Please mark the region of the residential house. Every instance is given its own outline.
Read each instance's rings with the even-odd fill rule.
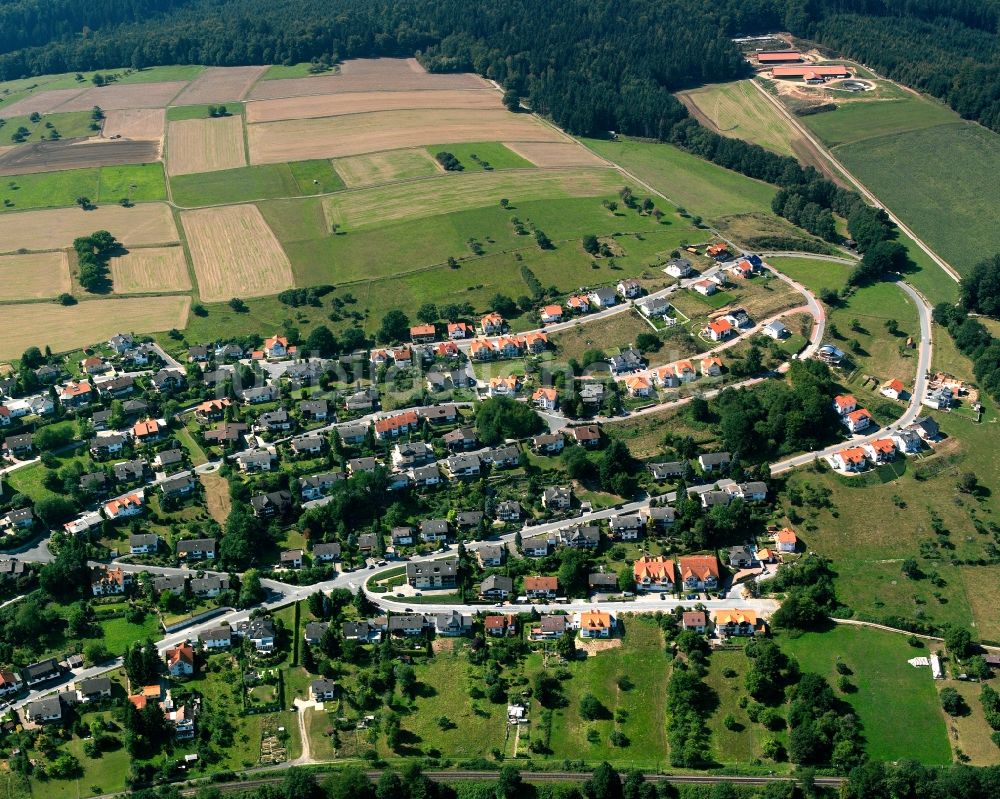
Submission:
[[[352,412],[361,412],[370,411],[374,406],[378,398],[377,390],[373,388],[367,388],[354,393],[345,398],[344,403],[345,410]]]
[[[560,539],[564,545],[572,548],[595,549],[600,545],[600,529],[595,525],[577,525],[561,532]]]
[[[270,618],[259,617],[249,621],[244,629],[244,636],[258,652],[272,652],[275,646],[275,630],[273,622]]]
[[[425,487],[439,484],[441,481],[441,473],[437,463],[432,463],[424,466],[414,467],[408,471],[407,476],[410,482],[416,487]]]
[[[509,375],[507,376],[497,376],[490,379],[488,385],[488,392],[490,397],[501,396],[505,396],[510,397],[515,395],[520,391],[523,377],[519,375]]]
[[[107,492],[108,482],[107,476],[102,472],[94,472],[81,475],[79,484],[82,491],[92,494],[104,494]]]
[[[133,336],[127,333],[117,333],[108,340],[108,345],[116,354],[121,355],[128,350],[135,346],[135,342]]]
[[[305,626],[303,636],[305,642],[311,645],[316,645],[320,643],[327,630],[331,627],[329,622],[308,622]]]
[[[157,393],[168,394],[178,390],[184,386],[185,378],[182,372],[171,369],[159,369],[150,379],[150,383]]]
[[[706,631],[707,623],[706,613],[703,611],[685,611],[682,615],[682,629],[686,631],[691,631],[702,634]]]
[[[506,522],[516,522],[520,520],[522,516],[522,510],[521,505],[518,501],[512,500],[505,500],[497,504],[496,517],[499,521]]]
[[[614,374],[626,374],[643,368],[644,364],[641,354],[636,349],[628,348],[619,353],[608,358],[608,362]]]
[[[487,615],[484,620],[484,630],[486,634],[491,637],[498,637],[515,636],[517,632],[516,618],[512,615],[508,614],[500,615]]]
[[[179,541],[176,546],[177,557],[182,560],[191,560],[214,559],[216,555],[217,543],[215,538],[201,538],[199,539],[190,539]]]
[[[256,517],[261,518],[271,518],[285,515],[291,511],[293,504],[291,493],[285,489],[251,497],[251,506]]]
[[[410,337],[412,342],[418,344],[429,343],[434,341],[436,337],[436,330],[434,324],[429,323],[409,327]]]
[[[129,375],[122,375],[96,384],[97,392],[103,396],[119,399],[132,393],[134,389],[135,380],[133,376]]]
[[[727,486],[724,490],[735,497],[738,497],[746,501],[762,501],[766,499],[767,495],[767,487],[765,483],[761,481],[751,481],[749,482],[737,483]]]
[[[729,465],[731,461],[731,453],[727,452],[718,452],[714,453],[703,453],[698,456],[698,463],[703,472],[710,473]]]
[[[728,555],[729,566],[738,569],[752,568],[755,559],[752,552],[748,546],[734,546],[729,548]]]
[[[286,431],[291,429],[293,423],[291,418],[287,411],[283,408],[279,408],[275,410],[263,413],[254,424],[253,429],[258,432],[272,432]]]
[[[211,651],[224,650],[230,648],[232,641],[232,628],[227,625],[212,628],[199,633],[199,642],[202,648],[207,651]]]
[[[353,640],[365,643],[376,643],[381,641],[382,634],[387,628],[387,620],[383,618],[375,621],[365,620],[358,622],[342,622],[342,634],[345,640]]]
[[[578,613],[578,619],[576,623],[580,631],[580,638],[610,638],[614,630],[614,619],[608,612],[590,610]]]
[[[434,459],[435,454],[433,448],[425,442],[419,441],[410,443],[397,443],[392,450],[391,459],[394,468],[400,470],[424,464]]]
[[[639,311],[648,318],[667,316],[671,310],[671,306],[667,299],[663,297],[646,297],[636,301],[635,304]]]
[[[160,537],[155,534],[150,533],[146,534],[133,534],[129,536],[129,542],[130,554],[134,555],[156,553],[160,544]]]
[[[532,395],[531,399],[535,406],[543,410],[551,411],[556,409],[558,400],[558,394],[556,389],[545,387],[539,387]]]
[[[457,454],[446,459],[445,464],[448,473],[454,478],[478,477],[481,470],[481,458],[476,454]]]
[[[954,396],[951,390],[944,386],[927,391],[921,401],[922,405],[938,410],[944,410],[950,408],[953,403]]]
[[[705,377],[716,377],[721,375],[723,366],[722,359],[717,356],[709,356],[701,359],[700,364],[701,375]]]
[[[24,709],[27,720],[34,724],[42,724],[54,721],[60,721],[62,718],[63,704],[59,695],[54,695],[33,701],[27,704]]]
[[[642,375],[631,375],[624,380],[624,384],[630,396],[640,398],[648,397],[652,391],[652,385],[649,379]]]
[[[458,417],[458,412],[457,408],[453,403],[425,406],[417,409],[418,417],[433,424],[450,424],[455,422]]]
[[[320,702],[335,699],[337,695],[337,682],[324,678],[319,678],[311,681],[309,689],[311,699],[316,702]]]
[[[776,547],[779,552],[787,552],[792,553],[796,551],[798,544],[798,539],[796,534],[790,528],[784,528],[775,534],[775,541]]]
[[[366,457],[355,458],[348,460],[348,474],[352,476],[363,473],[373,472],[382,465],[373,457],[366,456]]]
[[[328,542],[326,543],[320,543],[313,546],[311,553],[314,562],[321,563],[333,562],[339,559],[341,555],[341,544],[337,542]]]
[[[786,326],[779,320],[774,320],[761,328],[761,333],[770,338],[776,340],[780,340],[789,336],[790,332]]]
[[[474,327],[464,322],[451,322],[447,324],[447,335],[450,340],[458,340],[473,337],[475,333]]]
[[[588,588],[591,592],[608,593],[615,593],[618,589],[618,577],[613,573],[591,573],[588,577]]]
[[[718,287],[715,282],[707,279],[700,280],[692,284],[691,288],[698,293],[706,296],[710,296],[716,293]]]
[[[869,411],[863,408],[860,408],[844,416],[844,422],[848,429],[852,433],[858,433],[868,428],[872,422],[872,417]]]
[[[482,331],[484,335],[493,335],[502,333],[506,325],[504,317],[498,313],[494,312],[481,318],[480,325]]]
[[[899,430],[891,435],[891,439],[901,453],[908,454],[916,453],[920,451],[922,446],[919,434],[913,429],[909,427]]]
[[[206,443],[219,445],[234,444],[238,444],[240,440],[250,428],[246,423],[232,422],[228,422],[220,425],[216,429],[205,431],[203,435]]]
[[[518,465],[520,457],[520,453],[518,449],[515,445],[505,445],[499,447],[487,450],[481,454],[481,460],[489,465],[494,469],[499,469],[512,468]]]
[[[936,421],[931,417],[919,417],[906,429],[913,429],[923,441],[929,442],[936,441],[940,435],[940,430]]]
[[[146,461],[139,459],[121,462],[113,464],[113,471],[116,481],[120,483],[135,483],[142,482],[145,478],[147,465]]]
[[[316,456],[322,453],[325,447],[325,440],[322,435],[312,434],[308,434],[291,439],[290,447],[293,454],[298,457],[311,456]]]
[[[716,632],[721,638],[752,636],[756,633],[763,631],[763,622],[753,610],[742,609],[718,610],[712,614]]]
[[[688,465],[686,461],[674,461],[670,462],[654,463],[647,465],[654,480],[661,482],[671,479],[675,479],[684,476]]]
[[[304,420],[319,421],[326,421],[329,411],[329,402],[325,399],[311,399],[309,400],[301,400],[298,405],[299,413]]]
[[[636,540],[640,537],[644,527],[643,518],[637,513],[632,514],[618,514],[610,518],[609,523],[609,533],[613,539],[624,541],[632,541]]]
[[[13,509],[0,518],[0,529],[6,528],[21,531],[30,529],[34,526],[35,520],[32,508],[25,508]]]
[[[414,542],[414,529],[411,527],[401,526],[392,529],[390,535],[391,542],[394,547],[401,546],[411,546]]]
[[[865,469],[867,465],[867,461],[864,449],[861,447],[853,447],[844,449],[834,454],[831,459],[835,468],[842,471],[851,472],[859,472]]]
[[[857,408],[857,403],[856,398],[852,395],[837,395],[834,399],[834,408],[840,416],[845,416],[850,413],[854,412]]]
[[[196,484],[194,479],[190,473],[184,473],[184,474],[168,479],[160,483],[160,487],[165,497],[177,497],[186,495],[193,492]]]
[[[474,428],[464,427],[460,427],[445,434],[442,437],[443,442],[448,449],[452,451],[466,450],[474,448],[477,442]]]
[[[720,318],[710,322],[703,330],[702,333],[715,342],[724,341],[734,334],[735,330],[732,324],[726,318]]]
[[[188,361],[194,363],[198,363],[207,362],[209,355],[209,351],[207,345],[196,345],[188,348]]]
[[[60,401],[64,406],[71,407],[80,407],[89,403],[93,396],[93,390],[91,384],[87,381],[74,382],[72,381],[59,388],[59,397]]]
[[[570,508],[572,504],[572,489],[568,487],[551,487],[544,490],[542,501],[542,506],[547,509],[564,510]]]
[[[94,567],[91,571],[91,587],[93,596],[107,596],[124,594],[133,581],[132,574],[124,572],[121,567],[112,567],[103,565]]]
[[[376,438],[383,440],[390,437],[395,438],[402,434],[419,428],[419,418],[415,410],[408,410],[403,412],[376,420],[374,430]]]
[[[555,323],[562,321],[563,310],[561,304],[551,304],[545,306],[541,309],[540,316],[541,322],[544,324]]]
[[[186,593],[188,585],[188,577],[185,573],[178,575],[167,575],[155,577],[153,581],[154,592],[159,595],[166,591],[178,596],[182,596]]]
[[[600,445],[601,439],[601,433],[600,428],[596,423],[571,427],[572,434],[576,443],[588,448],[594,448]]]
[[[105,515],[109,520],[114,521],[139,515],[143,512],[144,499],[142,495],[138,493],[134,493],[119,497],[110,501],[105,504],[103,509]]]
[[[715,555],[690,555],[680,557],[679,562],[680,573],[683,584],[684,590],[712,591],[719,587],[720,573],[718,560]]]
[[[195,673],[195,656],[194,649],[190,644],[185,642],[175,647],[166,649],[165,657],[167,672],[174,678],[189,676]]]
[[[272,449],[262,448],[260,449],[249,450],[238,453],[235,458],[238,468],[245,473],[267,472],[271,471],[275,458],[275,453]]]
[[[862,446],[867,458],[876,465],[885,463],[894,459],[896,452],[896,446],[892,438],[883,438],[874,440]]]
[[[209,576],[194,578],[190,581],[190,588],[191,592],[194,596],[206,598],[214,598],[223,592],[229,590],[230,586],[229,578],[226,576]]]
[[[264,341],[263,352],[266,357],[272,359],[280,359],[296,352],[297,348],[294,346],[290,346],[286,337],[275,334]]]
[[[453,557],[434,561],[410,562],[406,563],[406,571],[407,581],[412,587],[420,589],[447,588],[453,588],[456,584],[458,568],[458,559]]]
[[[536,453],[551,454],[557,454],[563,451],[565,444],[564,436],[560,433],[551,433],[536,435],[532,440],[532,448]]]
[[[479,592],[482,597],[495,600],[500,599],[504,599],[513,592],[513,582],[511,578],[500,575],[490,575],[483,580]]]
[[[633,574],[637,590],[650,591],[673,592],[677,580],[675,563],[672,559],[661,556],[653,557],[646,555],[633,562]]]
[[[543,557],[548,556],[552,542],[547,536],[542,535],[529,538],[522,540],[522,551],[525,557]]]
[[[538,624],[531,629],[529,636],[532,640],[553,640],[561,638],[568,629],[568,616],[560,614],[543,615]]]
[[[526,576],[524,579],[524,588],[526,596],[530,599],[548,599],[555,598],[558,592],[558,578],[554,576]]]
[[[469,632],[473,626],[472,617],[467,615],[463,615],[456,611],[452,611],[448,613],[435,614],[434,619],[434,629],[436,634],[440,636],[451,637],[461,636]]]
[[[81,360],[80,365],[81,369],[89,375],[92,376],[104,374],[113,369],[112,365],[104,361],[101,357],[95,356],[91,356]]]
[[[172,449],[162,450],[157,453],[152,462],[155,467],[164,468],[183,463],[184,455],[182,449]]]
[[[505,560],[506,554],[506,547],[502,544],[488,544],[479,547],[476,551],[477,560],[481,567],[485,568],[501,566]]]
[[[420,522],[420,531],[421,539],[427,543],[434,543],[447,541],[449,536],[449,525],[447,519],[431,519]]]
[[[698,493],[697,495],[700,500],[702,507],[708,509],[717,506],[727,506],[732,501],[733,497],[728,491],[712,490]],[[692,489],[688,493],[694,493]]]
[[[29,688],[55,678],[61,674],[61,669],[55,658],[48,658],[48,659],[26,666],[21,672],[21,676],[24,682]]]
[[[80,702],[87,703],[111,697],[112,693],[112,684],[110,678],[106,676],[100,676],[82,680],[75,684],[76,693]]]
[[[589,293],[588,297],[590,305],[596,308],[607,308],[616,305],[618,301],[618,297],[616,289],[611,287],[601,287]]]
[[[336,432],[342,442],[348,445],[356,445],[361,444],[366,440],[369,428],[364,424],[350,424],[337,428]]]
[[[485,514],[481,511],[461,511],[456,514],[455,519],[455,524],[458,529],[466,531],[478,528],[482,523]]]
[[[263,386],[253,387],[241,390],[238,394],[239,398],[247,405],[263,404],[269,402],[275,401],[279,395],[279,391],[277,385],[265,385]]]
[[[686,278],[693,274],[693,266],[690,260],[681,258],[670,260],[662,271],[668,275],[679,279]]]
[[[304,552],[300,549],[282,551],[279,556],[279,567],[289,569],[297,569],[302,568]]]
[[[667,506],[654,505],[648,507],[645,511],[648,518],[648,525],[656,531],[664,531],[674,524],[676,517],[676,512],[674,508]]]
[[[6,437],[4,441],[4,449],[8,455],[19,458],[29,455],[34,450],[33,438],[31,434],[20,434]]]

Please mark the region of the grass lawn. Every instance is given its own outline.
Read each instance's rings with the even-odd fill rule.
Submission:
[[[581,323],[570,329],[551,336],[550,343],[556,347],[557,357],[564,362],[573,359],[580,360],[587,350],[599,349],[607,353],[617,348],[622,349],[633,343],[639,334],[652,331],[647,322],[641,318],[637,312],[630,310],[593,322]]]
[[[801,257],[776,257],[768,259],[768,264],[772,266],[778,271],[801,284],[814,294],[818,294],[822,289],[827,288],[839,291],[846,283],[848,277],[853,270],[853,266],[811,257],[804,255]]]
[[[996,610],[1000,605],[1000,566],[977,566],[963,567],[960,572],[972,610],[973,624],[980,638],[985,641],[1000,644],[1000,622],[997,618]]]
[[[36,463],[29,466],[18,469],[5,475],[5,482],[12,489],[29,497],[36,503],[40,500],[60,496],[44,486],[43,482],[47,469],[40,463]],[[83,465],[85,470],[89,470],[92,463],[86,450],[82,449],[75,455],[67,454],[58,458],[60,468],[69,464],[73,461],[78,461]]]
[[[929,669],[917,669],[907,663],[908,659],[927,652],[910,647],[903,635],[868,629],[839,626],[828,632],[804,634],[796,638],[781,637],[780,643],[783,650],[797,659],[803,670],[821,674],[835,687],[839,678],[835,665],[839,658],[854,672],[848,679],[857,687],[856,693],[838,694],[853,707],[861,721],[869,755],[876,760],[892,761],[906,758],[927,764],[946,764],[951,762],[951,753],[943,716]]]
[[[107,793],[123,791],[125,779],[129,771],[130,758],[124,747],[114,751],[104,753],[98,758],[91,758],[83,753],[83,740],[74,737],[63,749],[79,761],[84,771],[83,776],[73,780],[48,780],[44,782],[32,780],[33,794],[43,793],[53,799],[74,799]],[[88,723],[101,714],[84,714]]]
[[[725,136],[742,139],[766,148],[781,155],[795,156],[793,143],[798,137],[787,122],[782,118],[770,103],[754,86],[751,80],[741,80],[730,83],[709,85],[693,90],[681,93],[680,98],[686,104],[693,105]]]
[[[86,196],[95,202],[116,203],[119,199],[130,196],[133,202],[150,202],[166,199],[162,164],[154,164],[86,168],[0,178],[0,204],[7,200],[13,204],[0,206],[0,212],[37,208],[73,206],[77,197]]]
[[[179,81],[192,81],[207,68],[200,65],[167,65],[150,67],[139,70],[131,70],[127,69],[120,72],[112,73],[118,75],[116,83],[125,84]]]
[[[716,439],[709,425],[691,426],[680,407],[642,415],[604,425],[603,429],[608,436],[625,442],[633,456],[642,460],[650,460],[662,456],[664,452],[663,440],[666,430],[678,436],[691,436],[698,445],[707,449]]]
[[[90,110],[75,112],[53,113],[44,115],[36,122],[32,122],[28,115],[5,118],[5,124],[0,127],[0,146],[15,144],[35,142],[52,138],[53,130],[59,134],[58,138],[65,139],[94,136],[98,133],[90,128],[93,121]],[[13,136],[22,127],[28,130],[29,134],[19,142],[14,141]]]
[[[1000,250],[1000,210],[993,201],[993,177],[1000,168],[1000,135],[972,123],[956,122],[870,139],[836,148],[836,154],[853,173],[922,238],[960,272],[966,272],[986,254]]]
[[[109,651],[116,655],[122,654],[128,646],[137,641],[144,641],[148,638],[155,641],[160,637],[160,629],[157,617],[148,613],[141,624],[130,623],[124,618],[116,618],[99,622],[104,634],[102,641]]]
[[[567,705],[554,711],[549,745],[554,759],[581,759],[593,762],[603,761],[640,768],[657,768],[668,761],[665,716],[666,686],[669,670],[661,632],[653,620],[641,617],[630,617],[623,620],[625,631],[622,646],[595,654],[567,666],[573,677],[562,683]],[[609,718],[593,721],[583,720],[579,714],[580,699],[587,693],[593,694],[611,714]],[[614,747],[608,737],[617,726],[631,742],[626,747]],[[537,704],[532,703],[532,735],[539,735],[539,710]],[[633,685],[627,690],[619,689],[617,682],[620,676],[627,676]],[[612,717],[620,710],[625,711],[625,721],[618,725]],[[599,736],[598,743],[589,743],[587,735],[593,728]]]
[[[523,168],[535,168],[533,164],[498,142],[479,142],[477,143],[457,143],[426,146],[426,150],[433,158],[440,152],[448,152],[455,156],[463,166],[465,171],[485,171],[487,164],[492,170]]]
[[[746,177],[684,152],[672,145],[628,140],[615,141],[584,139],[584,143],[600,155],[636,174],[675,203],[685,207],[690,213],[702,215],[709,219],[738,214],[756,212],[770,214],[770,203],[777,191],[776,187]]]
[[[932,306],[940,302],[954,303],[958,301],[959,291],[959,284],[927,255],[911,238],[901,231],[897,231],[897,241],[906,247],[910,258],[914,266],[905,276],[905,280],[910,283],[925,296]]]
[[[716,762],[726,765],[735,764],[746,764],[761,756],[761,744],[769,737],[785,738],[783,734],[770,733],[760,725],[751,722],[745,710],[739,707],[740,697],[746,695],[745,676],[748,669],[748,658],[742,650],[720,650],[712,653],[708,672],[705,681],[718,697],[719,705],[707,722],[711,732],[712,752]],[[725,726],[724,719],[731,714],[740,726],[732,730]],[[736,676],[726,676],[725,671],[734,671]]]

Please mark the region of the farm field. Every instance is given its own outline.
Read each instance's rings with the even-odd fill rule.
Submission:
[[[90,88],[63,103],[58,107],[58,111],[89,111],[96,105],[106,111],[113,110],[139,108],[163,108],[171,104],[173,99],[186,85],[186,81],[172,81],[132,83],[120,81],[106,86]]]
[[[110,268],[113,290],[116,294],[168,292],[173,291],[188,291],[192,288],[183,248],[179,247],[147,248],[135,249],[122,256],[113,257],[110,262]]]
[[[770,214],[770,203],[777,190],[774,186],[756,181],[688,154],[671,145],[628,140],[616,141],[584,139],[584,143],[603,157],[635,173],[674,203],[711,220],[731,215],[756,212]]]
[[[282,120],[316,118],[380,111],[412,109],[451,109],[456,108],[492,110],[502,109],[500,95],[493,89],[469,89],[465,90],[387,91],[356,92],[254,101],[247,104],[246,113],[248,123],[272,122]]]
[[[504,146],[523,158],[539,167],[600,166],[608,164],[601,157],[575,142],[505,142]]]
[[[107,141],[96,138],[75,143],[68,141],[43,141],[13,148],[0,157],[0,175],[8,176],[35,173],[46,173],[78,168],[112,166],[127,164],[151,164],[159,159],[159,147],[157,142],[123,140]]]
[[[344,61],[336,71],[308,77],[283,77],[289,73],[302,74],[302,67],[271,67],[250,93],[249,98],[255,100],[346,92],[393,91],[397,92],[493,88],[487,81],[470,73],[429,73],[414,59],[377,58]]]
[[[173,104],[178,105],[225,102],[241,100],[253,85],[269,67],[263,66],[249,66],[247,67],[209,67],[202,72],[174,99]]]
[[[292,286],[294,282],[290,263],[279,242],[256,207],[251,204],[182,212],[181,218],[187,238],[199,286],[200,297],[208,301],[226,300],[233,297],[251,297],[277,293]]]
[[[0,300],[20,300],[53,297],[70,290],[71,286],[68,263],[66,254],[61,252],[48,252],[32,254],[19,254],[0,256]]]
[[[839,678],[835,665],[839,658],[854,672],[848,679],[858,688],[856,692],[841,695],[854,709],[862,723],[868,754],[875,760],[891,761],[907,758],[927,764],[946,764],[952,761],[943,714],[929,669],[917,669],[907,663],[907,659],[927,652],[915,650],[907,644],[906,636],[869,629],[838,626],[828,632],[803,634],[794,638],[781,638],[779,642],[783,651],[795,657],[804,671],[815,672],[826,678],[831,685],[836,685]]]
[[[34,113],[44,114],[50,114],[61,105],[85,92],[86,86],[78,87],[53,89],[28,93],[14,93],[9,96],[9,102],[0,105],[3,111],[4,118],[15,118],[19,116],[28,116]]]
[[[613,194],[623,183],[620,173],[610,169],[579,169],[544,172],[451,174],[408,183],[405,187],[389,186],[358,190],[324,199],[324,210],[329,223],[342,225],[349,230],[371,225],[461,211],[472,207],[498,204],[500,199],[507,198],[513,203],[549,198],[553,199]]]
[[[506,146],[497,142],[481,142],[429,145],[426,149],[431,156],[435,156],[440,152],[448,152],[455,156],[462,165],[465,171],[483,171],[532,168],[534,164],[515,153]]]
[[[11,176],[0,178],[0,204],[9,201],[11,205],[0,205],[0,214],[32,209],[65,207],[67,213],[71,210],[81,215],[85,213],[77,209],[70,209],[77,197],[85,196],[96,202],[116,202],[123,197],[131,197],[133,202],[146,203],[166,199],[166,193],[161,163],[153,164],[95,167],[54,172]]]
[[[115,205],[101,206],[89,212],[74,208],[30,211],[9,216],[11,221],[0,226],[0,253],[12,252],[22,248],[31,251],[46,250],[69,247],[75,238],[90,234],[97,230],[108,230],[126,246],[136,246],[178,242],[178,235],[169,207],[160,203],[144,203],[130,209]]]
[[[32,122],[29,114],[14,116],[7,115],[7,111],[1,111],[0,116],[6,122],[0,129],[0,145],[16,144],[12,138],[20,128],[28,129],[29,133],[21,142],[26,144],[50,138],[53,128],[63,139],[95,136],[96,132],[90,128],[93,121],[90,112],[55,113],[47,114],[37,122]],[[52,128],[47,127],[51,123]]]
[[[102,135],[106,138],[117,136],[127,139],[142,139],[159,140],[164,136],[166,115],[164,109],[129,109],[121,110],[107,111],[103,126]]]
[[[959,116],[942,104],[927,98],[918,98],[908,94],[901,98],[885,100],[852,100],[839,104],[835,111],[807,115],[800,118],[803,124],[818,136],[827,146],[831,147],[887,135],[926,128],[957,121]]]
[[[315,158],[329,158],[417,146],[425,146],[439,142],[473,142],[482,140],[485,134],[496,140],[526,140],[550,141],[563,139],[561,134],[526,115],[516,115],[503,110],[432,109],[388,111],[319,119],[295,120],[256,124],[248,126],[248,138],[251,163],[272,163]]]
[[[413,179],[442,173],[443,169],[426,149],[414,148],[371,153],[335,159],[332,164],[347,186],[353,188]]]
[[[1000,211],[993,199],[993,177],[1000,169],[1000,136],[972,123],[956,122],[867,140],[838,147],[835,153],[853,173],[940,255],[962,273],[968,272],[981,257],[1000,250]]]
[[[695,117],[722,135],[745,140],[782,155],[796,156],[796,146],[800,138],[752,84],[752,78],[731,83],[709,85],[681,93],[677,96],[693,113]]]
[[[19,356],[28,346],[50,347],[55,351],[67,351],[79,347],[81,343],[104,339],[123,329],[139,332],[155,332],[185,327],[191,300],[186,296],[158,297],[85,301],[69,308],[54,304],[14,304],[4,306],[3,313],[6,333],[0,346],[0,358],[13,358]]]
[[[170,178],[171,195],[174,202],[181,207],[195,207],[247,202],[266,199],[301,196],[338,191],[345,185],[328,160],[319,160],[281,164],[271,164],[176,176]]]
[[[246,162],[243,134],[242,116],[235,115],[216,119],[192,119],[169,123],[167,140],[167,167],[170,175],[179,175],[229,169],[244,166]]]

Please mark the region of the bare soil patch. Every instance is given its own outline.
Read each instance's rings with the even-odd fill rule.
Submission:
[[[21,99],[3,108],[2,115],[6,118],[29,115],[33,113],[45,114],[52,111],[56,108],[86,91],[85,87],[44,91],[40,92]]]
[[[124,139],[161,141],[165,131],[165,109],[137,109],[115,110],[107,112],[103,128],[103,137],[109,139],[118,136]]]
[[[43,348],[48,345],[56,352],[65,352],[108,337],[120,330],[131,330],[137,333],[150,333],[185,327],[191,300],[189,296],[167,296],[163,297],[92,300],[68,307],[55,304],[38,303],[5,305],[3,309],[4,336],[0,337],[0,358],[15,357],[31,346]]]
[[[607,161],[577,143],[563,142],[503,142],[504,146],[531,162],[540,167],[583,166],[607,165]]]
[[[58,107],[59,112],[89,110],[96,105],[106,111],[113,110],[143,108],[165,108],[178,93],[187,85],[185,81],[127,84],[115,84],[87,90],[70,99]]]
[[[168,247],[141,248],[132,250],[123,255],[112,258],[110,262],[113,290],[117,294],[169,292],[174,291],[189,291],[192,286],[183,250],[180,246]]]
[[[256,123],[295,119],[318,118],[350,114],[392,110],[437,108],[442,109],[464,108],[469,109],[502,109],[500,96],[493,90],[487,89],[468,90],[390,91],[366,92],[353,92],[336,94],[286,98],[248,103],[246,108],[247,122]]]
[[[171,122],[168,130],[167,153],[167,167],[170,175],[178,175],[231,169],[246,165],[243,135],[243,123],[240,115],[215,119],[195,119]]]
[[[48,252],[50,253],[20,254],[0,256],[0,299],[11,300],[39,299],[53,297],[70,290],[71,284],[67,257],[64,252]]]
[[[6,215],[0,227],[0,253],[11,253],[20,249],[39,251],[70,247],[74,239],[101,230],[108,230],[127,247],[146,245],[174,243],[178,241],[178,235],[169,207],[161,203],[143,203],[127,209],[117,205],[101,206],[88,212],[77,208],[54,209],[20,212]]]
[[[171,104],[175,105],[189,105],[242,100],[250,88],[267,69],[267,66],[250,66],[248,67],[215,67],[206,69],[179,94]]]
[[[18,147],[0,156],[0,175],[19,175],[91,167],[152,163],[159,159],[159,143],[155,141],[97,140],[87,140],[78,141],[35,142]]]
[[[251,163],[273,163],[320,158],[329,158],[449,142],[474,142],[488,140],[544,141],[564,141],[561,134],[526,115],[517,115],[501,110],[452,110],[407,110],[360,114],[325,119],[295,120],[252,125],[248,127]]]
[[[222,301],[237,297],[250,297],[274,294],[292,286],[294,281],[290,263],[278,240],[254,205],[238,205],[183,212],[181,217],[189,245],[202,299],[209,301]]]
[[[621,647],[623,642],[621,638],[614,638],[612,639],[581,639],[577,641],[577,648],[585,652],[589,655]]]
[[[288,79],[262,81],[255,86],[250,94],[250,99],[270,99],[308,95],[330,94],[344,92],[385,91],[405,91],[446,89],[477,89],[488,88],[492,85],[476,75],[465,73],[443,74],[428,74],[415,59],[385,59],[361,59],[344,62],[337,74]]]
[[[352,156],[334,160],[334,168],[348,187],[368,186],[435,174],[444,171],[427,150],[418,148],[383,152]]]
[[[206,504],[212,518],[221,525],[225,524],[231,510],[231,503],[228,481],[216,473],[203,473],[198,476],[205,489]]]

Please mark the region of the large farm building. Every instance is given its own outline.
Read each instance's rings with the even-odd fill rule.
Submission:
[[[831,79],[851,77],[851,73],[845,65],[818,65],[807,63],[800,64],[775,66],[772,71],[772,76],[777,79],[800,79],[810,82],[815,81],[820,82]]]
[[[801,52],[790,50],[782,51],[760,51],[756,54],[758,62],[763,65],[770,64],[781,64],[798,63],[804,60]]]

